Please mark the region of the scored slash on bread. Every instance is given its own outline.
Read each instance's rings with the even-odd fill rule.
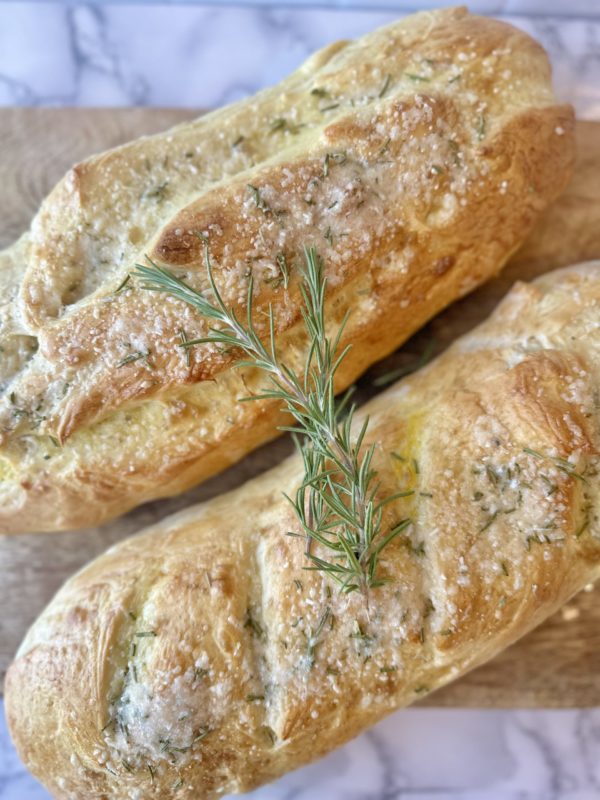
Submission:
[[[272,302],[281,357],[294,369],[303,363],[305,342],[301,333],[298,268],[302,247],[313,244],[324,259],[328,275],[328,316],[333,330],[348,309],[353,309],[343,342],[353,347],[339,374],[339,390],[351,383],[367,366],[390,352],[436,312],[497,272],[529,232],[538,215],[567,183],[573,160],[572,111],[553,100],[547,56],[538,44],[512,27],[456,9],[415,15],[351,43],[339,43],[319,52],[278,87],[155,137],[146,138],[92,158],[72,169],[43,204],[28,233],[0,256],[3,305],[0,314],[0,533],[53,530],[101,523],[149,499],[176,494],[223,469],[275,434],[282,417],[274,403],[239,404],[237,399],[260,386],[260,377],[251,370],[233,370],[235,355],[205,345],[184,353],[178,344],[204,334],[206,322],[182,303],[141,291],[130,273],[146,256],[179,272],[194,288],[206,288],[199,235],[208,236],[219,290],[236,309],[244,302],[250,274],[254,277],[257,327]]]
[[[410,517],[411,526],[382,551],[380,567],[391,581],[365,596],[340,594],[322,573],[305,571],[304,542],[285,533],[298,529],[293,510],[281,493],[292,495],[304,475],[298,455],[233,492],[187,510],[112,548],[68,581],[29,632],[6,678],[6,710],[11,733],[25,765],[61,800],[89,797],[206,799],[249,790],[325,754],[385,716],[486,661],[545,619],[577,591],[600,575],[600,528],[598,522],[598,425],[600,261],[547,274],[531,284],[518,284],[488,319],[432,363],[368,403],[359,416],[370,416],[368,439],[377,443],[375,461],[384,494],[406,493],[387,509],[387,523]]]

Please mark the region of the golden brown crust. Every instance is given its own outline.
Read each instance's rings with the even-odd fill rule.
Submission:
[[[27,635],[6,680],[6,711],[12,735],[26,766],[60,799],[213,798],[222,793],[246,791],[324,754],[392,711],[485,661],[543,620],[580,588],[600,575],[600,530],[598,510],[600,427],[598,421],[600,261],[552,273],[530,285],[518,284],[489,320],[457,343],[426,369],[394,386],[366,406],[383,492],[415,491],[389,508],[386,525],[408,516],[412,522],[405,538],[398,538],[383,551],[381,567],[392,582],[371,592],[368,609],[361,595],[341,595],[318,573],[305,571],[304,542],[284,534],[297,525],[282,492],[293,494],[303,473],[297,456],[236,491],[186,511],[111,549],[66,584]]]
[[[208,235],[217,284],[228,302],[237,308],[245,299],[250,273],[255,280],[257,325],[268,302],[274,305],[280,351],[288,362],[300,361],[303,342],[299,317],[298,265],[304,245],[315,244],[327,264],[331,324],[352,308],[346,339],[353,347],[339,382],[342,389],[373,361],[387,354],[445,305],[497,272],[568,178],[573,160],[572,111],[554,104],[544,50],[524,34],[504,24],[455,10],[419,14],[351,43],[335,45],[316,55],[278,87],[170,132],[121,147],[76,166],[52,192],[19,245],[1,255],[11,306],[2,336],[4,393],[0,403],[0,532],[66,528],[100,523],[146,500],[179,492],[225,467],[276,433],[276,409],[257,404],[238,406],[242,378],[255,383],[257,376],[233,374],[231,358],[205,345],[192,351],[190,365],[179,347],[182,329],[189,338],[202,334],[207,323],[181,303],[141,290],[132,279],[118,292],[134,263],[147,255],[181,272],[197,289],[207,286],[198,232]],[[279,279],[278,254],[286,258],[292,277],[287,291]]]

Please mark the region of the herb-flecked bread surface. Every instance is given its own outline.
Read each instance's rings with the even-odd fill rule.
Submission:
[[[518,284],[488,321],[463,338],[427,368],[395,385],[365,407],[382,496],[407,493],[387,507],[385,526],[410,518],[410,527],[381,551],[379,571],[389,582],[368,594],[343,595],[324,574],[305,570],[304,541],[285,534],[298,528],[293,509],[281,493],[292,495],[303,478],[302,460],[296,456],[237,490],[175,516],[108,551],[69,581],[33,626],[7,675],[6,708],[11,734],[26,765],[60,800],[148,798],[198,800],[251,789],[326,753],[390,713],[489,659],[550,615],[575,592],[600,575],[600,530],[598,519],[600,261],[548,274],[531,285]]]
[[[553,100],[547,56],[529,36],[503,23],[454,9],[417,14],[353,42],[336,43],[322,50],[275,88],[157,136],[142,139],[92,158],[74,167],[48,196],[27,233],[0,257],[0,533],[97,525],[149,499],[176,494],[223,469],[275,434],[282,419],[275,403],[240,404],[237,399],[261,386],[262,377],[250,369],[234,370],[236,355],[205,344],[186,352],[177,345],[206,333],[207,321],[179,301],[142,290],[130,272],[147,256],[175,271],[197,289],[207,288],[201,237],[208,237],[217,286],[229,305],[240,311],[253,276],[256,326],[264,330],[266,309],[273,304],[280,358],[293,368],[301,367],[307,349],[300,317],[299,267],[304,246],[315,245],[328,267],[328,316],[333,330],[350,308],[344,343],[353,347],[339,372],[339,389],[351,383],[367,366],[390,352],[435,313],[497,272],[524,238],[540,213],[565,185],[573,162],[572,110]]]

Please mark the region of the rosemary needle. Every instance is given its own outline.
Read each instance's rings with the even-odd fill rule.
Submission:
[[[430,339],[427,343],[419,358],[414,362],[408,365],[393,370],[376,377],[373,381],[373,386],[378,387],[385,386],[407,375],[419,370],[427,364],[428,364],[432,357],[435,349],[436,343],[434,339]]]
[[[275,399],[283,402],[296,424],[285,429],[304,437],[299,447],[304,463],[304,479],[291,501],[307,542],[306,555],[311,564],[306,569],[322,571],[339,584],[342,592],[365,591],[385,583],[377,569],[380,553],[403,529],[393,529],[383,536],[383,507],[395,497],[378,500],[373,465],[374,445],[363,447],[369,419],[363,422],[355,439],[352,434],[355,407],[346,408],[348,395],[337,405],[334,399],[334,377],[349,348],[339,348],[348,313],[334,338],[326,336],[325,307],[326,280],[322,263],[314,248],[305,248],[305,267],[300,288],[303,304],[301,311],[309,342],[305,367],[299,375],[281,361],[276,349],[274,312],[270,305],[267,315],[269,332],[266,344],[261,339],[253,321],[253,282],[250,276],[246,307],[246,321],[242,322],[233,309],[227,307],[215,283],[206,236],[201,238],[211,294],[197,292],[169,271],[147,258],[148,265],[135,265],[144,289],[167,293],[191,305],[214,324],[205,337],[182,342],[182,348],[207,343],[241,350],[247,358],[235,366],[259,368],[270,377],[270,387],[249,399]],[[318,555],[312,552],[313,543],[320,545]],[[255,204],[263,211],[257,191]]]

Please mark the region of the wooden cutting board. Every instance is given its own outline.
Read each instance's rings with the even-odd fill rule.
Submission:
[[[430,705],[494,707],[579,707],[600,705],[600,588],[589,587],[553,618],[490,663],[423,701]],[[157,109],[0,109],[0,247],[11,243],[26,227],[44,195],[68,167],[83,157],[142,134],[164,129],[191,116],[189,111]],[[289,441],[282,439],[258,450],[232,469],[178,498],[149,504],[104,527],[70,533],[0,537],[0,681],[28,625],[69,575],[113,543],[176,510],[230,488],[274,464],[290,451]],[[441,314],[394,355],[372,369],[360,382],[359,395],[362,401],[374,394],[373,377],[415,362],[433,337],[437,351],[485,317],[516,279],[529,279],[549,269],[583,260],[600,257],[600,122],[578,124],[579,155],[576,173],[570,187],[539,223],[536,229],[499,278]]]

